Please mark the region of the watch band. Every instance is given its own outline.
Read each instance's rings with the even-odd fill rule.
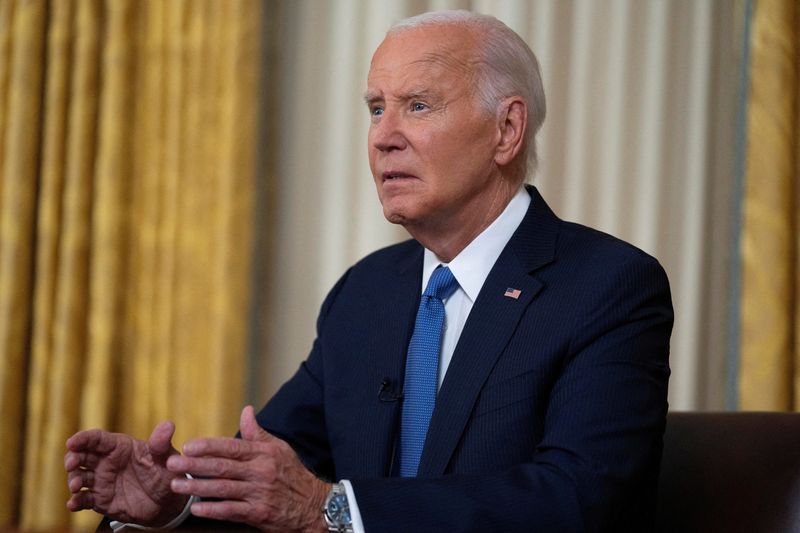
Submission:
[[[352,519],[351,519],[346,491],[343,484],[339,483],[334,483],[328,495],[322,508],[322,512],[329,532],[348,533],[353,533]]]

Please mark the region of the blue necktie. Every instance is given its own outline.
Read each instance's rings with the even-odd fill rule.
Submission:
[[[400,474],[403,478],[416,476],[431,417],[435,403],[437,390],[439,357],[445,313],[443,300],[450,296],[459,285],[448,268],[440,266],[435,269],[422,296],[416,318],[414,331],[409,346],[407,355],[400,439]]]

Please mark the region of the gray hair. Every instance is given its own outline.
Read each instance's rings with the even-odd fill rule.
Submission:
[[[478,96],[489,112],[496,112],[498,103],[503,99],[510,96],[521,96],[528,105],[527,130],[525,135],[523,177],[527,172],[529,166],[534,171],[538,161],[536,145],[536,135],[544,122],[546,111],[545,97],[538,60],[530,48],[521,37],[502,22],[491,16],[461,10],[431,12],[425,13],[399,21],[392,26],[386,34],[389,35],[420,27],[438,25],[457,25],[470,27],[482,31],[484,39],[480,48]]]

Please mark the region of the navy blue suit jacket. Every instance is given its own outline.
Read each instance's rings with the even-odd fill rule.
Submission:
[[[262,426],[290,443],[306,465],[323,478],[351,480],[367,531],[644,531],[652,524],[667,402],[668,354],[673,317],[667,277],[655,258],[609,235],[556,218],[534,187],[527,188],[533,199],[525,218],[495,263],[470,313],[438,395],[417,478],[402,479],[391,476],[398,430],[406,353],[421,292],[423,248],[413,240],[380,250],[357,263],[338,282],[323,303],[317,325],[317,337],[307,361],[256,416]],[[522,291],[517,300],[504,295],[507,287]]]

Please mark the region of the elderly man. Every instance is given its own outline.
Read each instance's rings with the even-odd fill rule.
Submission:
[[[240,420],[241,438],[198,439],[187,443],[180,454],[170,446],[174,426],[162,422],[147,442],[98,430],[77,433],[66,443],[71,510],[92,508],[122,522],[171,527],[189,515],[245,523],[266,531],[642,531],[651,527],[667,402],[668,346],[673,319],[667,278],[657,262],[639,250],[600,232],[558,220],[535,189],[523,185],[529,163],[536,162],[535,137],[546,112],[537,61],[520,37],[494,18],[459,11],[425,14],[394,25],[373,56],[367,84],[370,165],[386,219],[404,226],[414,239],[379,251],[355,264],[331,290],[321,309],[314,349],[295,375],[258,414],[246,406]]]

